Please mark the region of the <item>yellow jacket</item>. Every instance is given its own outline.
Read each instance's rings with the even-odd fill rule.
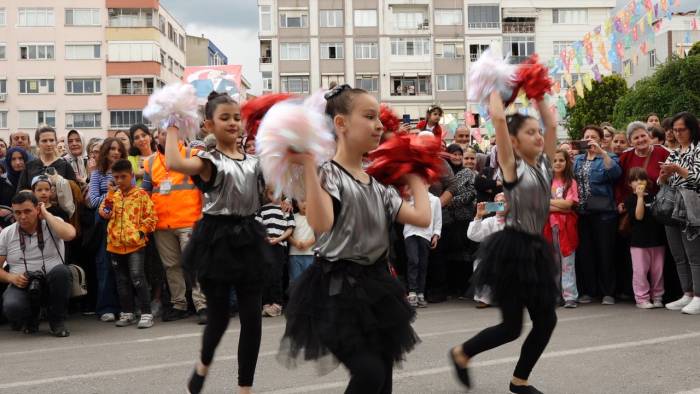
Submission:
[[[158,220],[153,203],[147,193],[138,187],[134,187],[125,195],[119,190],[109,193],[102,204],[100,210],[107,204],[112,204],[112,215],[107,226],[107,250],[112,253],[119,254],[128,254],[136,251],[146,246],[147,234],[154,231]]]

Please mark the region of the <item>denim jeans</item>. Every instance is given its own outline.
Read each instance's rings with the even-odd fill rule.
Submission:
[[[119,303],[116,288],[116,282],[114,272],[111,266],[111,260],[106,249],[107,238],[106,227],[102,218],[96,213],[97,218],[96,221],[103,229],[100,235],[100,245],[97,250],[97,254],[95,258],[95,268],[97,279],[97,287],[96,314],[100,316],[106,313],[112,313],[117,314],[119,311]]]
[[[307,268],[313,264],[315,257],[312,255],[289,255],[289,281],[291,282],[297,279]]]
[[[430,242],[422,237],[416,236],[411,236],[405,239],[405,246],[407,258],[407,265],[408,287],[410,292],[421,294],[425,292],[426,278],[428,265],[430,246]]]
[[[47,313],[49,322],[53,323],[65,321],[66,316],[66,311],[71,292],[72,278],[71,272],[67,265],[60,264],[54,267],[47,273],[42,294],[42,304],[48,303]],[[9,320],[13,322],[22,322],[28,319],[38,319],[39,315],[39,305],[32,305],[26,288],[20,288],[10,285],[3,294],[3,309],[4,313]]]
[[[112,266],[116,274],[117,280],[117,288],[122,312],[129,313],[134,313],[134,296],[135,294],[140,305],[141,314],[151,314],[149,287],[145,275],[145,248],[141,249],[126,255],[115,254],[111,254],[112,262]]]

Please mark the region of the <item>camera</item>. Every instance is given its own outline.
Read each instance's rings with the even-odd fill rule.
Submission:
[[[45,274],[41,271],[26,271],[26,275],[28,282],[27,290],[30,300],[34,303],[39,301],[41,296],[45,279]]]
[[[56,175],[56,169],[53,167],[46,167],[45,172],[46,175],[51,176]]]

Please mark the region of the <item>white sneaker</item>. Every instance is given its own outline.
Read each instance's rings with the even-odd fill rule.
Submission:
[[[133,313],[120,313],[120,315],[119,320],[114,324],[118,327],[124,327],[132,324],[136,321]]]
[[[637,308],[644,309],[653,309],[654,307],[654,305],[648,301],[643,301],[645,302],[637,303],[636,306]]]
[[[692,315],[696,315],[700,314],[700,297],[693,297],[692,301],[682,309],[682,313]]]
[[[416,293],[414,292],[410,292],[408,296],[408,302],[412,308],[413,306],[414,308],[418,306],[418,302]]]
[[[139,329],[143,329],[152,327],[154,323],[153,318],[154,320],[154,318],[153,314],[142,314],[139,321],[137,326]]]
[[[657,298],[653,300],[653,304],[654,308],[663,308],[664,306],[664,305],[661,298]]]
[[[100,320],[103,322],[114,322],[115,320],[115,314],[111,313],[105,313],[100,316]]]
[[[689,304],[693,299],[694,298],[686,295],[683,295],[683,297],[673,302],[666,304],[665,307],[670,310],[680,310],[682,309]]]
[[[426,300],[425,299],[424,294],[420,293],[422,294],[418,294],[417,299],[417,303],[419,308],[423,308],[427,307],[428,304]]]

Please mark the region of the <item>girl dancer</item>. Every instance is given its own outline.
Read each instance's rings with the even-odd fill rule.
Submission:
[[[387,262],[390,226],[394,220],[421,227],[429,227],[431,216],[428,194],[421,178],[407,174],[406,179],[414,197],[415,207],[404,203],[396,190],[383,185],[363,171],[363,155],[378,146],[384,128],[379,119],[380,108],[375,98],[364,90],[342,85],[327,93],[326,113],[332,118],[337,137],[337,151],[333,159],[317,169],[311,156],[307,154],[293,154],[290,160],[303,165],[308,222],[318,236],[315,263],[305,271],[293,285],[286,313],[287,325],[277,360],[289,366],[294,365],[294,359],[302,354],[306,360],[320,359],[330,353],[349,369],[351,377],[345,393],[390,393],[392,389],[392,368],[419,340],[410,323],[415,313],[406,301],[405,290],[389,273]]]
[[[203,334],[201,354],[188,383],[188,391],[193,394],[201,391],[216,348],[228,325],[229,319],[229,300],[232,285],[236,288],[241,326],[238,349],[238,384],[240,393],[251,393],[261,338],[261,293],[264,262],[270,261],[265,247],[266,231],[253,217],[259,208],[263,182],[260,167],[256,157],[243,154],[238,150],[236,141],[242,130],[240,107],[228,94],[212,92],[205,107],[205,125],[208,130],[212,130],[217,140],[216,148],[208,152],[199,151],[196,157],[183,158],[178,151],[178,128],[171,124],[167,129],[166,160],[171,170],[191,175],[197,187],[203,192],[203,217],[196,225],[183,257],[186,266],[195,271],[207,300],[208,322]]]
[[[530,373],[547,344],[556,324],[555,306],[558,293],[557,285],[554,279],[557,273],[552,250],[541,234],[548,217],[552,174],[549,158],[554,156],[556,145],[556,124],[550,111],[543,100],[538,101],[538,108],[545,125],[546,131],[543,138],[538,122],[530,117],[516,114],[506,123],[503,102],[499,93],[491,93],[489,108],[496,131],[496,146],[503,184],[509,207],[505,230],[494,234],[481,245],[480,254],[481,263],[475,275],[474,285],[478,288],[487,285],[492,289],[494,300],[498,302],[502,315],[502,323],[484,330],[463,344],[450,350],[449,357],[454,366],[460,381],[466,386],[471,386],[467,369],[471,359],[480,353],[519,338],[523,324],[523,308],[527,308],[533,323],[533,327],[522,347],[521,354],[510,384],[510,391],[514,393],[536,394],[541,392],[528,384]]]

